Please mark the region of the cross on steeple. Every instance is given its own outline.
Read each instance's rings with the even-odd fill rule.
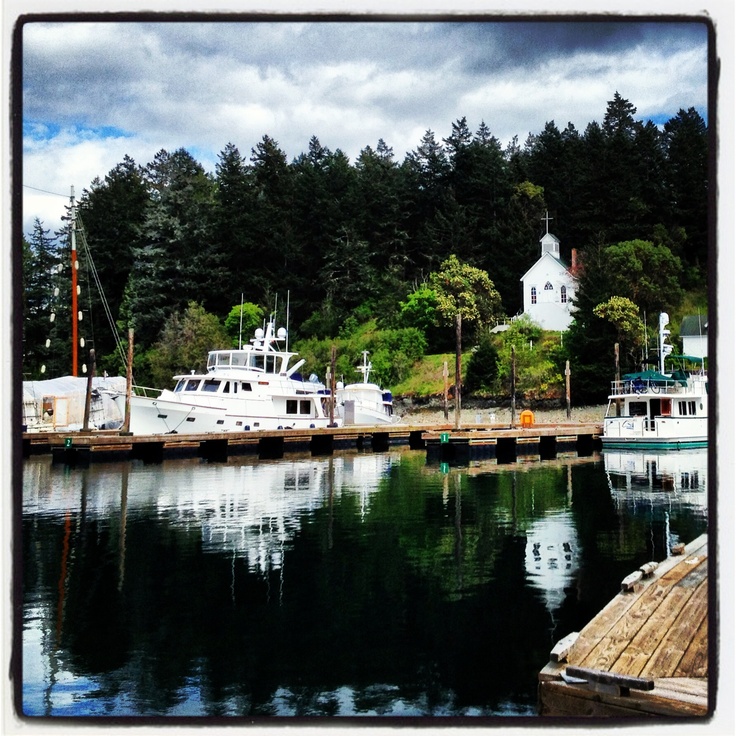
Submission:
[[[549,234],[549,221],[554,218],[550,218],[547,209],[545,212],[545,217],[541,218],[546,224],[546,234]]]

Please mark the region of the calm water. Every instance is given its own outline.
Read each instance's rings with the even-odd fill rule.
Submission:
[[[671,544],[690,541],[707,529],[706,452],[701,450],[663,455],[606,452],[603,456],[501,465],[490,462],[460,468],[426,464],[425,452],[402,450],[379,454],[344,453],[328,458],[292,457],[275,462],[240,457],[219,465],[180,459],[153,466],[136,463],[94,464],[86,469],[52,465],[49,458],[32,458],[24,462],[22,541],[23,547],[22,704],[26,716],[228,716],[253,718],[289,716],[535,716],[537,677],[556,641],[583,626],[617,593],[621,580],[645,561],[664,559]]]

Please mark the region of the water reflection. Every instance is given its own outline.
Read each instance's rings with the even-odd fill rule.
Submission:
[[[612,597],[625,574],[662,552],[661,519],[651,503],[632,507],[626,497],[639,472],[617,472],[613,458],[567,459],[507,466],[484,463],[453,469],[427,465],[424,453],[404,450],[377,454],[345,453],[329,458],[296,457],[275,462],[241,458],[218,464],[175,460],[152,466],[137,463],[95,464],[86,469],[55,466],[41,457],[23,463],[23,652],[22,685],[24,712],[32,716],[244,716],[250,718],[353,715],[447,716],[532,715],[536,712],[536,676],[556,640],[583,625]],[[675,508],[672,492],[667,498],[667,535],[688,541],[704,531],[707,519],[691,499]],[[694,457],[690,485],[677,498],[704,497],[707,479]],[[658,479],[665,473],[662,459],[647,471]]]

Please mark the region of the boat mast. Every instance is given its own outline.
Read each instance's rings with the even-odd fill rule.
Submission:
[[[671,332],[665,328],[669,322],[669,317],[667,313],[663,312],[659,314],[659,342],[660,364],[660,373],[664,375],[665,359],[666,355],[669,355],[672,351],[672,345],[665,343],[666,338]]]
[[[71,277],[72,299],[71,306],[72,328],[72,376],[78,377],[78,291],[77,275],[78,265],[76,245],[76,218],[75,207],[74,188],[72,185],[70,198],[71,206]]]

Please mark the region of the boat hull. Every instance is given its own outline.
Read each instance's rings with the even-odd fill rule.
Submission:
[[[625,438],[601,437],[601,443],[604,448],[619,449],[680,449],[690,449],[707,448],[708,444],[707,438],[656,439],[638,438]]]
[[[360,383],[362,384],[351,384],[337,390],[336,398],[338,413],[343,424],[347,426],[371,426],[396,423],[399,419],[393,413],[393,402],[384,398],[390,395],[375,384]]]
[[[675,417],[656,417],[652,419],[640,416],[623,416],[621,417],[605,417],[604,422],[604,431],[601,440],[603,447],[619,448],[638,447],[645,449],[677,449],[708,447],[708,417],[679,418]]]
[[[225,406],[210,406],[158,398],[132,396],[130,402],[130,431],[137,435],[160,434],[195,434],[287,429],[306,429],[328,427],[329,417],[305,417],[281,415],[268,415],[265,401],[261,412],[255,411],[251,407],[241,412]],[[117,400],[124,402],[124,396]]]

